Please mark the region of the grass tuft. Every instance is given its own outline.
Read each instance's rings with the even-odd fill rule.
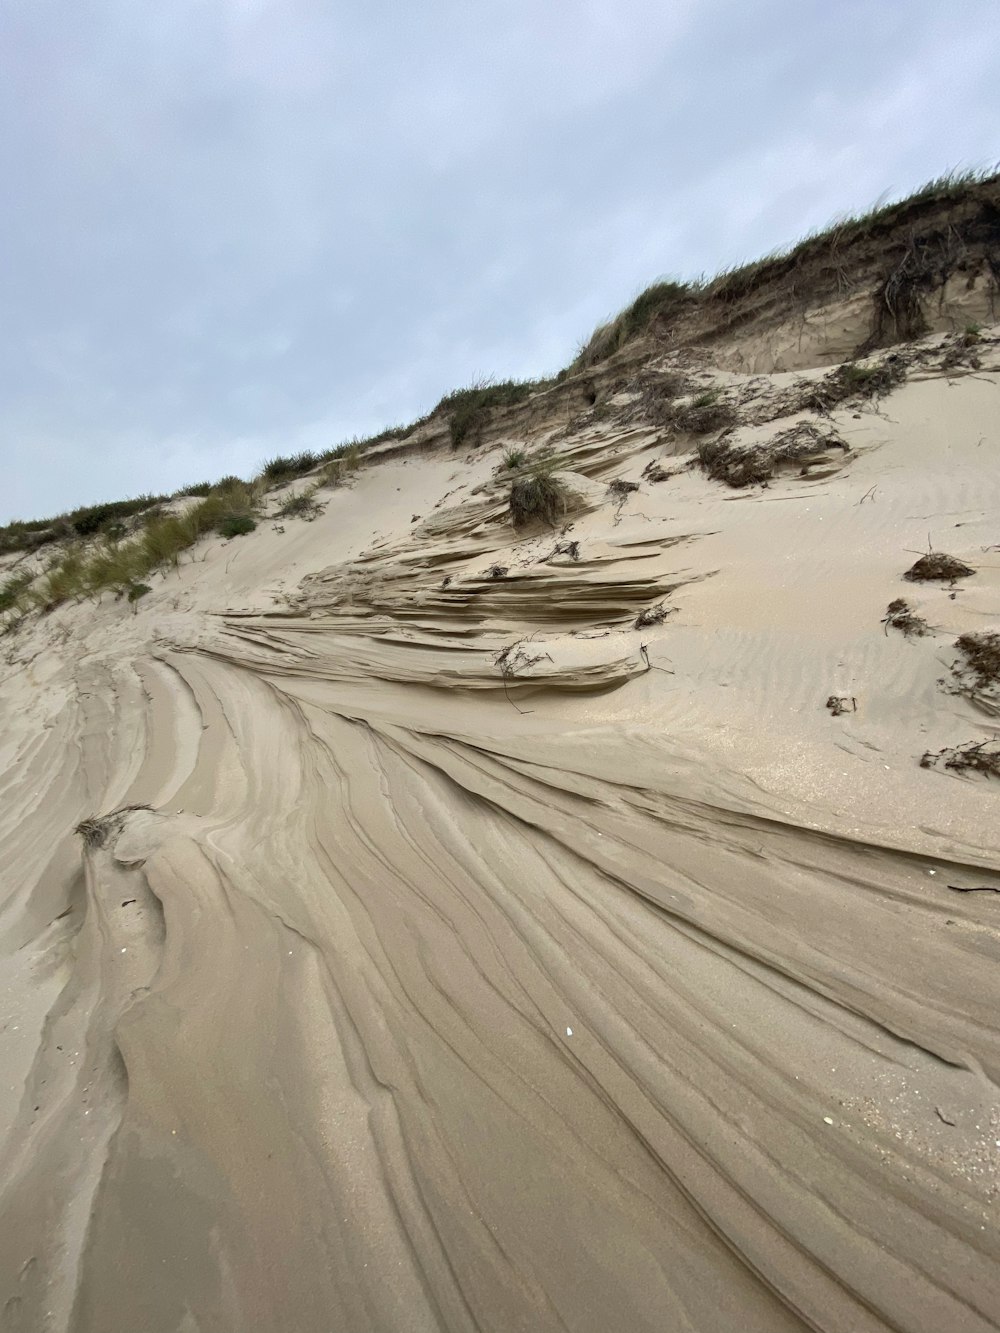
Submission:
[[[221,517],[215,529],[220,536],[229,539],[248,534],[256,529],[256,520],[249,514],[234,513]]]
[[[360,467],[363,453],[361,442],[353,441],[339,446],[329,454],[329,460],[321,471],[318,483],[320,487],[330,487],[340,485],[354,472]]]
[[[497,382],[485,379],[466,388],[455,391],[441,400],[432,414],[444,413],[448,415],[452,447],[457,448],[469,437],[478,442],[494,411],[525,401],[544,382],[508,380]]]
[[[17,609],[20,605],[23,597],[33,580],[31,573],[25,572],[9,576],[0,586],[0,613],[6,612]]]
[[[956,557],[942,552],[930,552],[917,560],[902,576],[909,582],[950,581],[971,576],[975,573],[974,569]]]
[[[977,773],[990,778],[1000,778],[1000,743],[994,738],[988,738],[979,742],[972,742],[953,748],[946,748],[938,752],[925,752],[920,761],[920,766],[927,769],[941,767],[961,774],[970,773]]]
[[[300,476],[312,470],[321,461],[319,456],[310,451],[302,451],[296,454],[285,456],[276,456],[266,460],[261,468],[261,476],[266,482],[274,484]]]
[[[887,636],[889,628],[897,629],[907,638],[925,636],[928,632],[928,623],[924,618],[916,614],[905,599],[899,598],[890,602],[881,623],[886,627],[885,631]]]
[[[534,522],[544,522],[554,527],[567,510],[567,497],[565,489],[549,466],[541,466],[525,476],[518,477],[513,481],[509,501],[509,510],[513,526],[518,528]]]
[[[307,521],[312,521],[322,512],[323,506],[316,501],[315,496],[319,486],[319,482],[315,486],[308,488],[289,498],[278,509],[275,516],[279,518],[301,518]]]
[[[695,288],[690,284],[673,280],[662,280],[645,289],[629,306],[612,319],[600,325],[580,349],[571,367],[572,370],[586,369],[608,359],[628,343],[651,327],[656,320],[672,317],[694,299]]]

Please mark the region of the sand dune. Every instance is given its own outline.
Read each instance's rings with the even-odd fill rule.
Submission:
[[[997,1207],[1000,1162],[999,895],[949,887],[1000,888],[996,783],[919,766],[921,754],[996,734],[996,722],[947,686],[956,635],[1000,621],[1000,336],[984,330],[977,369],[941,367],[951,339],[928,338],[891,395],[840,405],[828,419],[849,448],[832,460],[779,473],[766,488],[732,489],[688,465],[694,443],[651,426],[628,385],[606,407],[525,441],[555,447],[575,499],[560,528],[511,529],[498,440],[462,453],[398,450],[327,494],[320,517],[203,544],[132,610],[114,599],[57,609],[4,641],[0,824],[3,839],[0,1303],[4,1330],[299,1330],[671,1330],[985,1330],[1000,1327]],[[745,376],[706,360],[696,374],[752,408],[801,384],[797,372]],[[960,585],[901,580],[928,539],[976,568]],[[888,602],[905,595],[930,628],[913,640],[881,624]],[[760,443],[803,418],[795,410],[745,428]],[[665,620],[636,630],[639,613],[663,605]]]

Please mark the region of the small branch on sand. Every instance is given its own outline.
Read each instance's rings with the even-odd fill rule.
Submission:
[[[521,708],[517,705],[509,693],[508,678],[515,677],[517,668],[528,668],[545,659],[552,661],[551,655],[545,652],[530,657],[521,645],[526,641],[522,639],[508,645],[495,655],[493,663],[500,671],[505,694],[509,703],[521,714],[527,714],[534,711]]]
[[[501,667],[501,677],[506,698],[513,708],[521,714],[525,715],[535,710],[526,710],[519,707],[510,695],[507,683],[507,671]]]
[[[649,656],[647,644],[640,644],[639,650],[648,670],[655,670],[663,672],[665,674],[675,674],[674,670],[651,663]]]

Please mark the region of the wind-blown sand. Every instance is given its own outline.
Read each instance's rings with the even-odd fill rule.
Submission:
[[[3,1329],[127,1333],[516,1330],[977,1333],[1000,1326],[997,1211],[1000,1158],[1000,895],[948,887],[1000,886],[998,784],[919,767],[921,754],[997,734],[996,721],[945,687],[958,633],[1000,627],[1000,340],[983,334],[979,368],[940,369],[939,338],[890,396],[831,414],[850,453],[748,490],[732,490],[688,466],[692,441],[667,442],[623,394],[552,440],[579,498],[566,532],[511,530],[498,442],[465,453],[400,451],[325,496],[321,517],[200,545],[133,610],[114,598],[56,610],[3,642],[0,792],[3,879],[0,1062],[0,1304]],[[901,581],[928,538],[977,570],[956,586]],[[800,379],[704,370],[695,375],[753,402]],[[905,596],[932,631],[912,640],[880,623],[892,599]],[[73,827],[130,806],[104,824],[87,846]],[[636,631],[637,613],[664,602],[664,623]],[[674,475],[655,485],[642,472],[654,459]],[[607,492],[613,478],[641,482],[626,498]],[[789,426],[781,419],[748,430],[763,439]]]

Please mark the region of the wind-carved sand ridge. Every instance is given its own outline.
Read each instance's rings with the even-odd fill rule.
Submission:
[[[921,754],[997,735],[996,717],[948,684],[958,636],[1000,628],[1000,328],[977,331],[974,367],[953,357],[963,335],[938,331],[858,365],[903,367],[887,393],[856,392],[821,412],[803,406],[832,364],[743,376],[721,353],[654,351],[596,404],[519,436],[503,426],[458,454],[443,444],[391,451],[324,496],[321,515],[202,544],[132,609],[109,595],[29,620],[3,641],[0,833],[3,837],[0,1322],[5,1330],[420,1330],[901,1330],[972,1333],[1000,1327],[997,1209],[1000,1161],[999,894],[1000,860],[995,780],[920,765]],[[550,449],[568,506],[556,526],[511,527],[503,448],[523,446],[528,470]],[[720,442],[766,458],[768,482],[733,488],[698,465],[698,446]],[[928,537],[975,571],[960,581],[905,582]],[[734,424],[690,435],[675,424],[700,395],[735,404]],[[770,448],[801,421],[823,427],[813,452]],[[885,608],[901,596],[927,626],[918,636],[893,627]],[[663,425],[656,384],[688,377]]]

